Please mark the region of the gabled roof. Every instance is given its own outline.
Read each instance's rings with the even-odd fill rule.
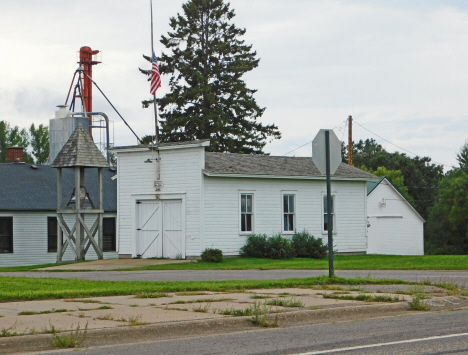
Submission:
[[[38,169],[34,169],[32,164],[18,163],[5,163],[0,165],[0,212],[5,211],[56,211],[57,207],[57,170],[48,165],[34,165]],[[109,212],[117,210],[117,181],[110,178],[116,174],[115,170],[103,169],[103,196],[104,210]],[[63,205],[65,206],[69,199],[75,184],[74,177],[74,169],[63,169]],[[90,195],[91,199],[95,204],[98,202],[97,181],[97,169],[88,169],[86,172],[86,181],[85,185]]]
[[[392,184],[390,180],[388,180],[385,176],[376,181],[368,181],[367,184],[367,196],[371,193],[379,186],[381,182],[385,180],[392,189],[398,194],[402,197],[403,201],[407,203],[408,205],[423,222],[425,222],[425,221],[415,208],[401,192]]]
[[[368,195],[382,182],[385,178],[386,177],[382,177],[378,180],[370,181],[367,182],[367,195]]]
[[[204,171],[206,175],[245,175],[297,177],[325,177],[320,172],[310,157],[292,157],[261,155],[254,155],[205,152],[205,169]],[[335,174],[331,177],[338,178],[344,178],[362,180],[376,179],[377,177],[369,173],[341,162]]]
[[[109,166],[106,160],[93,141],[88,132],[84,129],[82,125],[78,124],[74,131],[53,162],[51,167],[56,168],[77,167],[75,166],[90,167],[107,167]]]

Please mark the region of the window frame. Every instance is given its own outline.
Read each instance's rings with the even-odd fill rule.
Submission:
[[[14,242],[13,234],[14,230],[13,225],[13,217],[7,216],[1,216],[0,219],[0,223],[3,219],[5,221],[9,221],[9,242],[10,246],[9,247],[9,251],[2,251],[2,249],[0,249],[0,254],[10,254],[14,253],[14,246],[13,242]]]
[[[117,236],[117,232],[116,217],[103,217],[103,248],[103,252],[116,252],[117,250],[117,240],[116,242]],[[104,239],[106,236],[106,234],[104,226],[105,223],[104,222],[106,220],[113,220],[113,227],[114,225],[113,234],[113,238],[112,243],[113,249],[106,249],[105,246]]]
[[[332,215],[333,230],[333,234],[336,235],[338,230],[337,226],[336,207],[337,207],[336,203],[337,199],[336,196],[336,192],[331,192],[333,208]],[[322,234],[328,234],[328,229],[325,229],[325,202],[327,197],[327,193],[326,192],[322,192],[322,204],[321,202],[322,208],[322,213],[321,222],[322,220],[321,228]]]
[[[56,224],[55,233],[55,240],[57,244],[57,234],[58,230],[57,229],[58,225],[58,221],[56,216],[48,216],[47,219],[47,252],[50,253],[57,253],[58,247],[58,245],[56,245],[56,249],[55,250],[51,249],[50,244],[50,233],[49,235],[50,229],[49,224],[51,220],[55,219]],[[62,235],[62,246],[63,244],[63,233]]]
[[[254,234],[255,232],[255,209],[256,205],[255,200],[255,193],[252,191],[239,191],[239,202],[238,206],[239,226],[239,235],[247,235]],[[251,212],[242,212],[242,195],[251,195],[252,197],[252,205]],[[251,216],[251,230],[249,231],[243,231],[242,228],[242,217],[244,213],[249,213]]]
[[[281,200],[282,212],[281,216],[282,234],[292,234],[296,233],[297,227],[297,215],[296,217],[297,209],[297,199],[296,192],[294,191],[282,191],[281,196]],[[285,212],[284,209],[284,200],[285,196],[293,196],[293,212]],[[292,230],[285,230],[285,216],[286,214],[294,216],[293,217],[293,226]],[[288,203],[289,205],[289,200]]]

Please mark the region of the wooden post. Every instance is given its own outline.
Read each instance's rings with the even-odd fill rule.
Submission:
[[[63,192],[62,181],[62,168],[58,168],[57,171],[57,216],[62,208],[62,196]],[[62,239],[63,234],[62,230],[58,221],[58,215],[57,218],[57,262],[61,262],[62,260]]]
[[[350,115],[348,119],[348,165],[353,165],[353,150],[352,131],[352,116]]]
[[[82,260],[82,252],[83,248],[82,243],[83,239],[82,237],[83,233],[83,229],[80,222],[78,217],[80,208],[81,192],[81,167],[75,167],[75,201],[76,219],[75,223],[76,227],[76,239],[75,237],[76,245],[76,251],[77,253],[76,260]]]
[[[103,188],[102,184],[103,178],[103,168],[98,168],[98,184],[99,204],[99,208],[100,212],[98,215],[99,220],[98,223],[98,235],[99,237],[98,242],[99,248],[102,254],[97,256],[99,259],[103,259],[103,236],[104,238],[103,231],[103,212],[104,208],[103,203]]]

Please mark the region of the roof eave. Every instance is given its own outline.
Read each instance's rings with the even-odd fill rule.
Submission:
[[[203,175],[210,177],[238,178],[249,178],[272,179],[286,179],[309,180],[323,180],[327,179],[325,175],[313,176],[306,176],[300,175],[296,176],[292,175],[273,175],[251,174],[234,174],[218,173],[214,173],[203,171]],[[367,182],[369,179],[364,177],[360,178],[355,178],[336,176],[331,176],[331,180],[340,181],[363,181]]]

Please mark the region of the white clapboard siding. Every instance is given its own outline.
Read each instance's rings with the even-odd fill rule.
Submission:
[[[187,256],[201,255],[201,244],[202,182],[202,172],[204,161],[204,147],[199,147],[160,151],[161,162],[160,175],[163,185],[159,199],[174,198],[169,194],[176,194],[178,199],[183,198],[183,204],[182,208],[185,212],[185,235],[183,239],[185,243],[185,251]],[[119,254],[129,254],[136,257],[135,234],[135,204],[138,199],[147,199],[156,198],[154,184],[156,177],[156,153],[148,151],[138,151],[136,152],[118,152],[118,224]],[[153,163],[144,163],[148,159],[152,159]]]
[[[1,211],[0,217],[13,217],[13,253],[0,253],[0,267],[15,266],[23,266],[50,263],[55,263],[57,257],[55,252],[51,253],[47,251],[48,246],[47,229],[47,217],[56,217],[55,212],[39,212],[31,211],[25,212],[11,211],[13,212]],[[75,260],[74,253],[68,248],[62,261],[70,261]],[[98,258],[91,246],[86,256],[86,260],[94,260]],[[118,258],[117,252],[104,252],[104,259]],[[74,225],[70,216],[66,216],[66,221],[70,228]],[[105,213],[103,217],[116,217],[116,213]],[[88,220],[86,224],[91,227],[94,221]]]
[[[369,226],[368,231],[368,254],[375,254],[400,255],[424,255],[424,234],[423,227],[424,221],[402,196],[395,189],[385,178],[367,197],[368,203]]]
[[[326,243],[328,237],[326,233],[322,231],[323,216],[322,197],[326,192],[326,181],[310,180],[278,179],[230,178],[204,176],[204,248],[219,248],[227,255],[238,255],[241,247],[246,243],[247,235],[240,233],[240,192],[254,193],[254,233],[271,235],[282,232],[283,210],[282,192],[296,194],[296,231],[306,230],[316,237],[322,237]],[[336,233],[334,237],[334,249],[339,252],[365,252],[367,247],[366,240],[366,183],[362,181],[332,181],[332,190],[335,195],[336,207]]]

